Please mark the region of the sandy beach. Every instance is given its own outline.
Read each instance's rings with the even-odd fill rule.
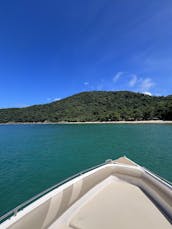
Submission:
[[[97,121],[93,122],[95,121],[91,122],[59,122],[56,124],[172,124],[172,121],[155,120],[153,120],[145,121],[147,120],[143,121],[111,121],[95,122]]]
[[[0,125],[25,125],[32,124],[30,125],[37,124],[45,124],[43,125],[52,124],[172,124],[172,121],[155,120],[144,120],[142,121],[104,121],[100,122],[98,121],[82,122],[68,122],[64,121],[58,122],[23,122],[25,123],[17,122],[12,122],[4,123],[0,123]]]

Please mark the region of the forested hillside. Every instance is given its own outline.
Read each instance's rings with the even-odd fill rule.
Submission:
[[[149,96],[143,94],[124,91],[115,92],[109,91],[95,91],[91,92],[83,92],[52,103],[41,105],[37,105],[24,108],[18,108],[0,109],[0,123],[15,122],[46,122],[77,121],[116,121],[125,120],[129,121],[136,120],[172,120],[172,96],[162,97]]]

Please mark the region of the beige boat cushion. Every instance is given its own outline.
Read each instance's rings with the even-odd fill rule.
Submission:
[[[165,229],[171,229],[172,227],[171,225],[161,213],[147,197],[138,187],[122,181],[117,182],[113,182],[109,184],[104,188],[95,196],[89,200],[85,205],[81,207],[71,219],[69,224],[72,228],[81,229],[144,229],[148,228]]]

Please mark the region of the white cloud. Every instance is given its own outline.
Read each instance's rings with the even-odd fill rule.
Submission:
[[[143,94],[147,95],[152,96],[152,94],[153,93],[149,92],[145,91],[147,92],[143,92]]]
[[[58,97],[56,98],[47,98],[46,100],[50,102],[58,101],[62,99]]]
[[[54,98],[53,101],[57,101],[61,100],[61,98]]]
[[[84,82],[85,87],[86,86],[89,85],[89,82]]]
[[[146,79],[141,79],[141,81],[140,88],[142,92],[147,91],[149,91],[155,84],[152,80],[151,78],[144,78]]]
[[[113,82],[117,82],[119,79],[124,73],[125,72],[117,72],[115,76],[113,78]]]
[[[28,107],[32,105],[26,104],[18,104],[14,107],[23,108]]]
[[[133,74],[132,73],[131,78],[129,82],[129,86],[132,87],[136,85],[137,81],[138,80],[137,75]]]

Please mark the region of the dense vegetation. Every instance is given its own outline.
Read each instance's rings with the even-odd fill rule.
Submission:
[[[133,120],[172,120],[172,96],[162,97],[149,96],[143,94],[124,91],[115,92],[97,91],[91,92],[83,92],[61,100],[52,103],[41,105],[37,105],[24,108],[20,108],[0,109],[0,123],[15,122],[49,122],[72,121],[104,121]]]

